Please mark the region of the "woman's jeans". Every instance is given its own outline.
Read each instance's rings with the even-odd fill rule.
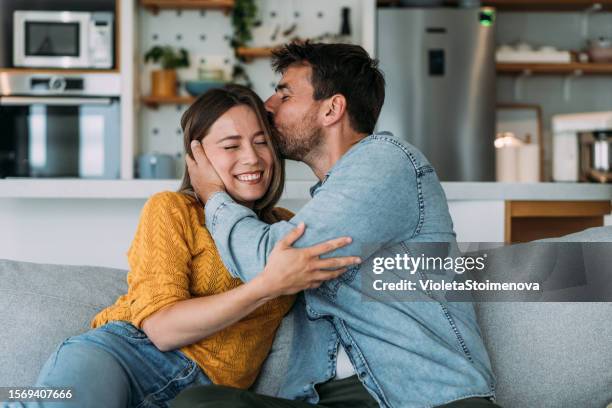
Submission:
[[[56,350],[44,365],[35,385],[55,388],[70,387],[73,391],[73,398],[71,402],[29,402],[24,405],[16,404],[10,406],[66,408],[87,408],[168,407],[168,402],[176,397],[185,388],[195,385],[208,385],[212,383],[197,365],[178,350],[163,352],[157,349],[143,331],[125,321],[113,321],[103,326],[80,335],[66,339]]]

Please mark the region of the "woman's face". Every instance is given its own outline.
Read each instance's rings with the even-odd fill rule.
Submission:
[[[211,127],[207,136],[203,138],[202,143],[208,158],[225,185],[227,192],[236,200],[244,204],[249,205],[264,196],[268,189],[272,178],[273,166],[273,153],[267,142],[256,115],[250,107],[240,105],[230,109],[217,120]]]

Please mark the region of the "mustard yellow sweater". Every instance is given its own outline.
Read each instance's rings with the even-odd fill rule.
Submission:
[[[127,276],[128,293],[118,298],[115,304],[103,310],[95,316],[91,323],[93,329],[113,320],[125,320],[140,328],[144,319],[164,307],[189,298],[217,294],[237,287],[242,284],[240,280],[232,278],[222,261],[211,236],[204,225],[204,215],[202,207],[194,198],[180,193],[164,192],[155,195],[148,200],[143,209],[135,237],[128,252],[130,270]],[[237,323],[194,344],[181,348],[182,352],[197,363],[214,383],[240,388],[248,388],[254,382],[271,347],[277,330],[283,317],[293,304],[294,296],[278,298],[265,304]],[[291,218],[292,213],[277,207],[274,214],[279,220]]]

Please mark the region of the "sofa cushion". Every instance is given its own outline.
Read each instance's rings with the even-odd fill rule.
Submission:
[[[38,264],[5,260],[0,260],[0,328],[0,340],[2,357],[0,367],[0,386],[21,386],[32,385],[36,380],[39,370],[57,346],[66,338],[88,330],[91,318],[104,307],[114,303],[117,297],[126,291],[126,271],[99,267],[91,267]]]
[[[499,303],[475,303],[478,318],[497,379],[497,397],[502,407],[592,407],[602,408],[612,401],[612,303],[556,303],[503,302]],[[612,227],[600,227],[587,230],[560,238],[543,240],[539,242],[612,242]],[[612,265],[612,252],[604,253],[601,246],[582,245],[586,263],[598,256],[598,265]],[[523,269],[515,273],[523,274],[531,270],[524,278],[529,279],[529,273],[536,274],[534,269],[525,264]],[[506,247],[507,255],[512,256],[513,247]],[[612,266],[607,271],[612,281]]]
[[[539,407],[544,408],[571,407],[602,408],[612,401],[612,303],[477,303],[477,312],[483,335],[497,380],[497,399],[503,408]]]

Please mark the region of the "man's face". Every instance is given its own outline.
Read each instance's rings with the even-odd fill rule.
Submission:
[[[322,126],[320,122],[322,101],[315,101],[313,97],[314,90],[311,84],[311,77],[312,71],[311,66],[295,65],[288,68],[277,86],[276,91],[265,103],[267,110],[274,116],[274,123],[280,134],[279,147],[280,154],[286,158],[301,161],[314,149],[318,147],[323,141]]]

